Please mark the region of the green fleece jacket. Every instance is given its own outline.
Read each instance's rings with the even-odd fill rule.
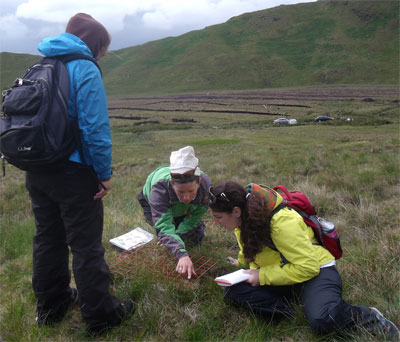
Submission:
[[[169,166],[162,166],[153,171],[148,177],[143,189],[143,194],[150,205],[151,209],[153,223],[157,233],[158,238],[170,251],[174,255],[179,259],[188,255],[183,241],[179,235],[185,233],[193,229],[198,225],[208,208],[208,204],[206,200],[208,195],[208,191],[211,181],[205,173],[201,173],[201,177],[200,186],[195,198],[188,204],[181,202],[174,190],[170,181],[170,170]],[[173,218],[184,217],[178,227],[175,226]]]

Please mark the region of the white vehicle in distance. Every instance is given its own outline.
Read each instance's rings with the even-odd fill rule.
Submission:
[[[289,120],[286,118],[279,118],[275,120],[272,122],[275,124],[289,124]]]
[[[289,124],[294,125],[292,124],[297,124],[297,120],[295,119],[279,118],[275,120],[274,119],[274,124]]]

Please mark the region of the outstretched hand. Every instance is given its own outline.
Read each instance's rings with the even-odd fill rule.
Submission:
[[[195,272],[193,264],[189,256],[186,256],[179,259],[176,269],[177,272],[181,274],[186,274],[187,272],[188,278],[189,279],[191,279],[192,275],[197,276],[196,272]]]

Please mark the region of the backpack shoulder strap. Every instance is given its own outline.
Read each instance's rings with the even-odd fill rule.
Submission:
[[[271,214],[269,216],[269,220],[273,219],[272,218],[277,212],[286,207],[288,207],[287,203],[280,203],[276,208],[272,210]]]
[[[93,58],[83,54],[68,54],[66,55],[60,55],[56,57],[57,59],[61,60],[64,64],[74,60],[83,59],[88,60],[94,63],[97,67],[102,75],[102,72],[100,67],[97,61]]]
[[[271,220],[274,215],[279,211],[285,207],[287,207],[287,204],[281,203],[280,203],[271,213],[267,219],[269,226],[271,221]],[[278,251],[278,250],[272,241],[271,237],[269,236],[267,239],[267,246],[274,250]]]
[[[277,248],[273,242],[270,236],[269,236],[266,241],[266,245],[270,248],[274,250],[279,252],[282,260],[283,262],[283,266],[289,263],[288,261],[283,255]],[[270,225],[270,222],[273,216],[274,215],[283,208],[287,207],[291,208],[285,203],[280,203],[271,213],[268,218],[268,222]]]
[[[94,63],[99,70],[102,77],[102,71],[96,59],[93,58],[83,54],[68,54],[66,55],[60,55],[56,57],[57,59],[61,61],[65,64],[71,61],[81,59],[88,60]],[[73,130],[77,144],[79,154],[81,159],[83,163],[86,163],[83,151],[83,147],[80,138],[78,122],[77,117],[74,121],[73,126]],[[93,168],[90,167],[89,169],[91,173],[99,184],[104,188],[104,187],[100,181],[99,181],[97,176]]]
[[[101,74],[101,70],[97,62],[94,58],[81,54],[68,54],[66,55],[60,55],[52,57],[46,57],[48,56],[43,57],[39,63],[43,61],[53,63],[51,64],[56,65],[57,61],[62,62],[63,65],[61,69],[59,69],[60,73],[56,76],[59,78],[58,81],[67,77],[69,85],[69,75],[65,66],[69,62],[75,60],[83,59],[88,60],[94,63],[97,67]],[[78,118],[74,118],[71,125],[73,135],[76,142],[78,151],[81,159],[84,164],[86,163],[84,158],[83,149],[80,137],[80,132],[78,124]],[[64,101],[68,101],[67,97]]]

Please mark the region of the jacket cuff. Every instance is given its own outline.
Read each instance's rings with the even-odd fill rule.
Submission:
[[[262,286],[266,285],[265,272],[263,272],[263,271],[260,267],[259,272],[259,280],[260,286]]]
[[[99,172],[97,170],[97,176],[100,181],[105,181],[110,179],[112,175],[112,169],[111,171],[110,169],[105,171]]]
[[[188,252],[185,250],[179,250],[178,252],[177,250],[176,257],[178,260],[184,257],[189,256]]]

